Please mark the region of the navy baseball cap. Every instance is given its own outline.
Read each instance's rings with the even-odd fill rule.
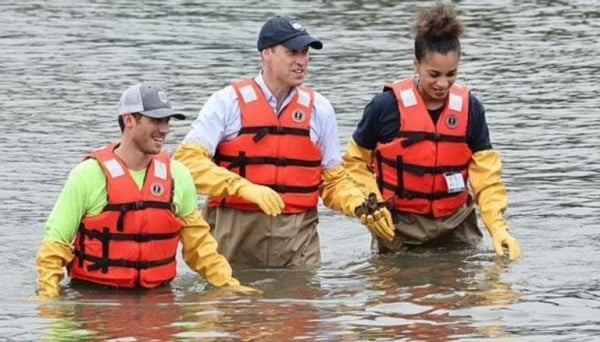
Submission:
[[[266,48],[278,45],[282,45],[291,50],[298,50],[303,49],[309,46],[314,49],[321,49],[323,46],[322,42],[309,35],[309,34],[302,24],[291,18],[278,16],[268,20],[261,28],[257,42],[257,47],[260,52]]]

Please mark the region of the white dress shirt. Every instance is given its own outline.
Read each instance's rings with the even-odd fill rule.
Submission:
[[[241,126],[241,113],[239,103],[233,86],[229,85],[211,95],[201,110],[197,118],[193,121],[191,129],[184,139],[182,143],[196,143],[207,148],[211,156],[214,156],[218,144],[231,140],[238,136]],[[310,125],[310,139],[320,148],[322,155],[322,167],[326,170],[341,165],[342,163],[335,112],[330,102],[323,96],[315,91],[313,109]],[[287,106],[296,92],[295,88],[285,99],[277,112],[277,100],[266,85],[261,72],[254,80],[263,92],[274,113],[280,114]]]

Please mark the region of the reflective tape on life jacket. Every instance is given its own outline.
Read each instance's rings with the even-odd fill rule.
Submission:
[[[396,138],[385,144],[380,143],[376,148],[374,166],[379,187],[385,200],[392,199],[398,211],[407,212],[441,218],[451,215],[467,201],[468,193],[466,187],[459,191],[450,191],[445,176],[454,174],[467,184],[468,174],[468,166],[471,160],[471,151],[466,141],[469,112],[469,89],[456,85],[452,85],[444,108],[436,124],[432,120],[424,102],[414,84],[413,79],[407,79],[385,87],[394,91],[400,116],[400,129]]]
[[[115,143],[105,148],[93,152],[89,157],[97,160],[107,179],[107,204],[100,214],[83,218],[74,243],[75,257],[70,265],[70,274],[71,278],[118,287],[136,287],[152,288],[172,280],[176,274],[176,253],[180,236],[181,224],[172,211],[173,190],[173,181],[170,169],[170,158],[165,152],[153,157],[148,168],[142,189],[140,190],[123,163],[114,153]]]
[[[317,145],[310,140],[310,123],[313,110],[314,94],[311,89],[303,86],[296,88],[296,92],[291,101],[278,118],[259,87],[253,79],[233,83],[240,104],[242,127],[236,138],[218,145],[214,160],[216,164],[240,175],[253,183],[270,187],[280,194],[285,204],[284,213],[299,213],[315,208],[318,203],[318,191],[321,181],[321,152]],[[260,211],[259,207],[238,197],[233,196],[225,198],[211,197],[208,202],[210,206],[224,206],[243,210]]]

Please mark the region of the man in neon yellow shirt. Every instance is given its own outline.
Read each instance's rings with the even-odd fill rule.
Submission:
[[[175,256],[179,240],[183,245],[183,258],[188,265],[213,285],[218,287],[227,286],[240,293],[251,294],[260,291],[239,284],[232,276],[232,270],[226,259],[217,252],[217,243],[210,234],[210,229],[198,210],[194,182],[187,168],[179,162],[170,160],[167,154],[161,152],[169,127],[169,118],[184,119],[184,115],[173,112],[164,90],[154,85],[141,83],[131,87],[124,92],[119,103],[119,123],[122,133],[121,142],[93,152],[88,158],[73,169],[48,219],[44,237],[39,249],[36,261],[38,273],[38,297],[43,299],[57,297],[60,292],[59,282],[64,278],[64,267],[68,265],[71,278],[83,282],[119,287],[133,287],[152,288],[168,283],[175,277],[176,265]]]

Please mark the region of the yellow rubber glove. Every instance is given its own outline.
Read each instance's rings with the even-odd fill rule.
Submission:
[[[65,268],[72,260],[74,256],[72,246],[57,242],[49,241],[43,241],[40,245],[36,259],[36,267],[38,272],[37,285],[37,299],[43,300],[55,298],[59,296],[60,292],[59,284],[65,276]]]
[[[356,183],[360,185],[365,195],[367,195],[374,192],[377,196],[377,200],[381,202],[383,199],[381,194],[378,188],[372,164],[373,164],[373,152],[360,146],[352,139],[348,143],[347,150],[343,158],[347,170],[350,176]]]
[[[355,209],[356,216],[360,219],[360,222],[364,225],[374,234],[380,238],[389,242],[391,242],[395,235],[395,230],[391,214],[383,202],[378,202],[375,194],[371,193],[363,203]]]
[[[199,211],[195,210],[194,212],[180,219],[183,225],[181,236],[183,258],[187,265],[205,278],[208,282],[217,287],[231,287],[232,290],[244,294],[256,294],[261,291],[252,288],[240,285],[239,281],[232,276],[232,269],[229,263],[224,256],[218,253],[217,248],[217,242],[210,233],[210,228],[208,224],[202,217]]]
[[[355,183],[359,185],[365,197],[375,194],[377,202],[383,202],[383,198],[378,188],[374,172],[372,167],[373,155],[372,151],[360,146],[352,139],[348,143],[347,150],[343,158],[350,177]],[[358,216],[362,224],[366,226],[371,232],[380,238],[387,241],[392,241],[395,234],[395,231],[391,215],[388,209],[384,207],[380,207],[372,215],[362,215]],[[368,201],[364,199],[354,209]]]
[[[193,177],[196,188],[198,194],[223,197],[234,196],[238,191],[240,186],[244,184],[242,177],[237,174],[217,165],[211,160],[209,152],[207,148],[198,144],[191,143],[189,144],[183,144],[178,147],[175,152],[173,158],[183,163],[190,171]]]
[[[503,217],[503,215],[508,206],[507,193],[504,185],[501,180],[502,168],[501,160],[498,152],[494,150],[484,150],[473,154],[471,162],[469,166],[469,176],[475,199],[480,211],[481,217],[491,236],[496,253],[500,256],[504,255],[503,247],[508,248],[510,260],[517,260],[521,255],[521,250],[518,241],[508,233],[508,226]]]
[[[366,197],[357,184],[350,178],[348,173],[343,165],[340,165],[323,171],[322,182],[320,189],[320,195],[323,201],[324,205],[331,209],[339,211],[348,216],[353,217],[355,216],[355,209],[363,203]]]
[[[188,167],[193,177],[197,192],[204,195],[224,197],[233,196],[238,196],[248,201],[256,204],[268,215],[275,216],[280,214],[285,205],[280,195],[275,191],[268,187],[254,184],[237,174],[215,164],[210,158],[209,152],[205,147],[198,144],[182,144],[177,149],[174,155],[174,159],[178,160]]]
[[[234,278],[224,287],[238,294],[249,296],[255,295],[259,295],[263,294],[263,291],[248,286],[240,285],[239,281],[236,281],[238,280]]]
[[[250,202],[257,204],[264,213],[271,216],[276,216],[280,214],[285,206],[282,198],[277,192],[267,186],[257,185],[250,182],[244,179],[239,182],[243,183],[238,189],[236,195]]]
[[[325,205],[332,209],[340,211],[348,216],[355,216],[359,218],[360,222],[376,235],[390,242],[393,238],[395,229],[392,220],[390,212],[384,207],[380,207],[374,210],[357,213],[357,209],[364,205],[367,197],[363,192],[358,184],[351,179],[344,166],[338,166],[323,172],[323,183],[321,189],[321,196]]]

